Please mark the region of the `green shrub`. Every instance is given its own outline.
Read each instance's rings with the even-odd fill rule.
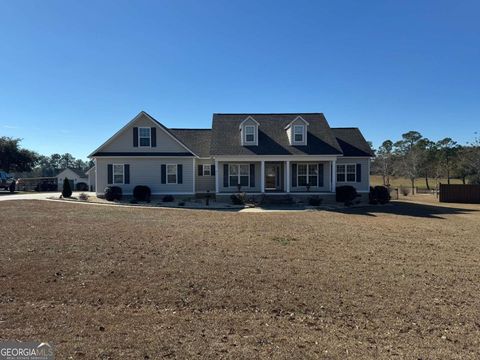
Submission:
[[[135,200],[140,201],[145,201],[150,202],[151,191],[149,187],[148,186],[138,185],[137,187],[136,185],[133,191],[133,196]]]
[[[68,178],[65,178],[63,184],[62,196],[65,198],[70,198],[72,194],[72,190],[70,184],[70,180],[69,182]]]
[[[348,206],[352,205],[355,199],[360,196],[357,192],[355,188],[352,186],[340,186],[336,188],[336,200],[337,202],[341,202]]]
[[[162,200],[162,202],[172,202],[174,201],[174,197],[171,195],[165,195]]]
[[[310,197],[308,201],[310,206],[320,206],[322,202],[323,198],[322,200],[319,196],[313,196],[315,197]]]
[[[391,199],[390,193],[388,188],[384,186],[376,186],[374,187],[370,187],[369,199],[369,203],[372,204],[384,204],[388,203]]]
[[[117,200],[118,201],[122,199],[122,190],[120,187],[116,186],[112,186],[110,187],[106,187],[104,191],[105,199],[108,201],[113,201]]]
[[[232,204],[237,205],[244,205],[245,203],[245,196],[241,194],[232,194],[230,198],[231,198]]]

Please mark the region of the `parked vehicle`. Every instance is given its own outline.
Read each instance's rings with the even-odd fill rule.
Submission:
[[[12,192],[15,190],[15,189],[12,185],[12,183],[15,183],[15,179],[9,174],[3,171],[0,171],[0,189],[8,190]]]

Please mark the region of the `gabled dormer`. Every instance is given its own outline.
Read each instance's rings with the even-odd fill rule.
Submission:
[[[259,124],[253,117],[249,116],[241,122],[239,127],[241,144],[243,146],[258,146],[258,130]]]
[[[291,146],[307,146],[307,139],[308,129],[309,123],[304,119],[300,116],[298,116],[285,127],[289,141]]]

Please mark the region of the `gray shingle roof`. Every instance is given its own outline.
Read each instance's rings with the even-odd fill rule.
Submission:
[[[168,130],[179,140],[200,157],[209,157],[210,155],[211,129],[179,129],[173,128]]]
[[[336,137],[338,142],[342,149],[344,156],[366,156],[370,157],[374,156],[373,152],[367,142],[358,128],[332,128],[331,130]]]
[[[290,114],[213,114],[212,130],[210,152],[211,155],[326,155],[341,154],[342,150],[322,113],[294,113]],[[292,146],[290,145],[285,127],[298,116],[300,116],[309,123],[308,129],[307,146]],[[239,127],[241,122],[249,116],[251,116],[259,123],[258,146],[242,146],[240,143],[240,132]]]

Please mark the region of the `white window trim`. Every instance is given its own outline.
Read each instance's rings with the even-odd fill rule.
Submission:
[[[244,143],[247,144],[254,144],[256,143],[257,133],[256,126],[254,125],[245,125],[244,128]],[[252,141],[248,141],[247,138],[247,128],[252,128],[253,130],[253,139]]]
[[[310,174],[309,176],[310,165],[311,166],[316,166],[317,170],[317,176],[316,174],[317,180],[315,185],[310,184],[308,185],[318,187],[319,173],[319,169],[318,164],[314,163],[297,163],[297,187],[306,187],[307,185],[300,185],[299,178],[301,176],[306,176],[307,178],[307,184],[308,184]],[[307,171],[306,175],[299,175],[298,166],[300,166],[301,165],[306,165],[307,167]]]
[[[139,147],[150,148],[152,144],[151,133],[151,128],[149,127],[139,127],[138,130],[138,145]],[[149,144],[148,146],[144,145],[141,145],[141,138],[148,138],[146,137],[142,137],[140,136],[141,132],[141,129],[148,129],[149,131]]]
[[[112,164],[112,185],[124,185],[125,183],[125,164]],[[121,166],[122,168],[122,182],[120,183],[116,183],[115,180],[115,167],[117,166]]]
[[[304,125],[293,125],[292,130],[292,143],[298,144],[303,143],[301,144],[305,143],[305,130],[306,126]],[[295,128],[301,128],[302,130],[302,140],[298,141],[295,138]]]
[[[211,164],[203,164],[202,167],[202,176],[213,176],[211,174]],[[206,172],[206,168],[208,168],[209,174],[207,175]]]
[[[244,176],[248,176],[248,183],[247,185],[243,185],[241,186],[250,187],[250,164],[232,163],[234,164],[229,163],[228,166],[228,187],[237,187],[237,185],[231,185],[230,182],[230,177],[235,175],[231,175],[230,172],[230,166],[238,166],[238,174],[235,176],[237,176],[237,184],[240,184],[240,165],[242,165],[247,166],[248,170],[248,175],[241,175]]]
[[[357,181],[357,170],[356,166],[357,164],[355,163],[339,164],[337,162],[336,167],[336,183],[356,183]],[[347,172],[347,166],[354,166],[355,170],[355,180],[351,181],[348,181]],[[343,167],[344,171],[345,181],[338,181],[338,167]]]
[[[166,164],[166,184],[178,184],[178,164]],[[168,177],[169,175],[173,175],[173,173],[169,173],[168,168],[169,170],[169,166],[174,166],[175,170],[175,182],[169,182],[169,178]]]

